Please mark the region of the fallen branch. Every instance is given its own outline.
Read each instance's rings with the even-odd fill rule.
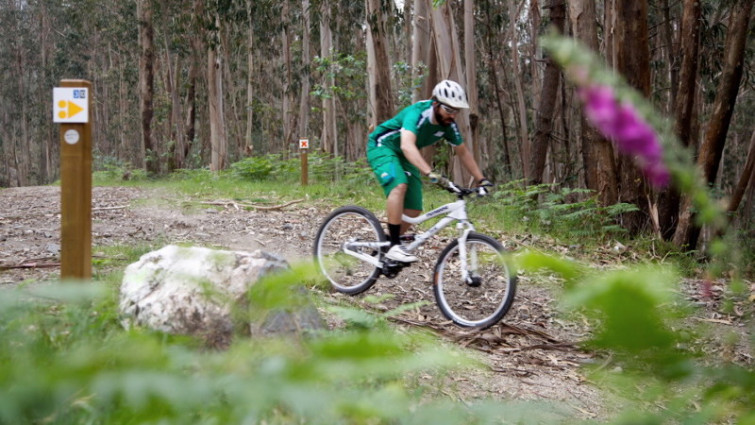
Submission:
[[[299,203],[304,201],[304,199],[300,199],[292,201],[283,204],[272,206],[266,206],[253,204],[241,203],[233,201],[208,201],[200,202],[200,204],[205,205],[228,206],[232,206],[237,209],[240,207],[248,208],[252,208],[260,210],[279,210],[294,204]]]
[[[543,344],[537,344],[518,348],[518,351],[523,351],[539,349],[548,350],[552,350],[567,351],[574,350],[576,347],[574,343],[564,342],[565,343]]]
[[[118,210],[128,208],[128,206],[115,206],[111,207],[106,207],[92,208],[92,212],[103,211]]]
[[[0,271],[3,271],[15,269],[28,269],[43,268],[47,268],[60,267],[60,263],[21,263],[23,264],[11,265],[0,265]]]

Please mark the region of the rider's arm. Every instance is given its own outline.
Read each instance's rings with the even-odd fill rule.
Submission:
[[[466,147],[465,143],[454,147],[455,154],[458,156],[462,164],[474,177],[477,183],[485,178],[481,172],[470,150]],[[403,149],[403,143],[402,146]]]
[[[423,175],[429,174],[432,170],[431,166],[425,161],[416,145],[417,135],[409,130],[401,129],[401,149],[404,155],[409,162],[416,166]]]

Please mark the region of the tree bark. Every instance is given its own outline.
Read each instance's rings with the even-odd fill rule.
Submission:
[[[530,158],[530,167],[531,173],[529,183],[535,185],[542,183],[548,150],[552,135],[554,114],[560,84],[561,72],[559,68],[552,58],[547,57],[545,66],[542,89],[539,103],[536,114],[535,132],[532,144],[532,154]],[[550,17],[552,25],[559,33],[563,33],[565,24],[565,0],[549,0]]]
[[[367,12],[366,16],[368,29],[367,36],[368,66],[368,72],[370,91],[370,101],[372,113],[370,120],[370,126],[375,127],[380,123],[391,118],[394,113],[390,75],[390,61],[388,56],[385,23],[385,17],[383,11],[384,5],[382,0],[366,0]]]
[[[439,80],[437,73],[437,59],[435,55],[434,41],[432,35],[432,21],[430,0],[414,0],[412,51],[412,82],[422,81],[412,93],[412,103],[431,98],[432,89]],[[424,158],[432,167],[435,153],[435,145],[420,150]],[[421,70],[425,74],[420,74]]]
[[[751,136],[746,163],[735,188],[731,196],[727,210],[728,212],[733,213],[738,209],[743,197],[755,175],[755,131],[751,131]]]
[[[473,0],[464,0],[464,55],[465,59],[466,91],[469,104],[470,140],[466,141],[471,147],[475,160],[483,173],[485,173],[485,164],[482,154],[483,150],[481,141],[479,135],[478,123],[479,119],[479,100],[477,84],[477,79],[475,38],[475,4]]]
[[[246,116],[245,139],[245,144],[244,151],[247,156],[252,156],[253,152],[254,106],[254,88],[253,84],[254,78],[254,31],[253,8],[254,0],[246,0],[246,8],[248,21],[247,36],[247,67],[246,84],[247,88],[246,105]]]
[[[497,43],[493,38],[493,34],[492,11],[490,5],[490,1],[485,1],[486,31],[487,36],[486,41],[486,51],[487,65],[490,75],[489,77],[492,82],[494,90],[494,96],[498,111],[501,128],[500,142],[503,149],[503,175],[508,178],[513,178],[513,169],[508,138],[506,128],[506,116],[503,98],[504,95],[500,85],[498,74],[498,59],[494,54],[494,47]]]
[[[669,0],[662,0],[661,4],[663,21],[661,28],[661,35],[663,39],[664,49],[664,57],[667,63],[668,69],[670,85],[668,101],[668,108],[672,108],[676,103],[676,94],[679,83],[679,65],[677,52],[673,36],[673,25],[670,10]],[[687,0],[685,0],[685,11],[687,6]],[[700,1],[696,1],[698,6]]]
[[[614,152],[612,144],[598,133],[587,121],[585,116],[581,113],[580,120],[580,128],[582,144],[582,157],[584,166],[586,187],[597,193],[599,203],[604,206],[613,205],[618,201],[617,172],[614,157]],[[596,20],[597,18],[595,0],[569,0],[569,4],[572,27],[576,37],[586,46],[596,53],[599,49]]]
[[[310,43],[310,27],[311,23],[310,12],[310,0],[302,0],[302,12],[303,16],[302,23],[302,62],[305,66],[301,73],[302,77],[300,96],[298,127],[298,138],[309,138],[309,113],[310,105],[309,105],[311,85],[309,77],[309,67],[311,62]]]
[[[158,156],[154,146],[152,130],[152,121],[154,114],[153,100],[154,96],[154,67],[155,56],[152,0],[138,0],[137,5],[137,12],[139,27],[139,43],[140,47],[139,66],[139,91],[141,122],[142,166],[150,173],[159,173]]]
[[[702,12],[702,8],[699,0],[684,0],[684,8],[680,31],[681,49],[682,56],[679,81],[679,86],[673,88],[676,94],[674,107],[675,115],[675,134],[686,147],[697,145],[692,132],[693,119],[697,89],[700,33],[700,24]],[[674,233],[678,216],[681,198],[679,192],[674,188],[668,188],[659,194],[658,209],[661,234],[666,239],[670,239]]]
[[[192,50],[190,57],[189,73],[187,84],[187,92],[185,100],[186,107],[185,128],[185,136],[186,144],[185,146],[184,157],[188,157],[189,152],[191,147],[197,138],[197,121],[196,117],[197,113],[197,87],[203,67],[202,62],[203,54],[206,50],[203,41],[204,33],[192,34],[190,37],[190,43]],[[199,27],[203,27],[204,13],[203,0],[194,0],[192,22]],[[199,149],[200,153],[203,149]]]
[[[460,48],[453,13],[449,1],[432,10],[433,38],[435,43],[439,72],[438,80],[449,79],[462,84],[466,81],[462,65]],[[460,164],[457,158],[452,158],[452,167],[449,173],[455,181],[460,183],[469,181],[470,174]],[[468,111],[459,113],[456,118],[456,123],[462,135],[464,141],[470,141],[471,137]]]
[[[738,0],[732,8],[730,15],[724,55],[724,65],[706,134],[701,147],[697,163],[702,170],[705,181],[710,185],[715,182],[729,127],[743,71],[743,63],[748,29],[753,3],[748,0]],[[686,196],[682,204],[678,224],[672,241],[675,245],[682,248],[695,249],[701,229],[695,222],[694,214],[691,210],[692,201]]]
[[[322,115],[323,123],[321,139],[321,149],[325,152],[338,156],[338,147],[336,141],[336,112],[335,97],[332,95],[322,99]],[[333,38],[331,28],[331,14],[329,1],[321,1],[320,40],[321,58],[332,58]],[[334,77],[328,77],[326,72],[321,82],[324,87],[333,87],[335,84]]]
[[[209,44],[207,66],[208,100],[210,114],[210,134],[211,156],[210,171],[218,171],[223,170],[227,165],[227,151],[228,147],[224,109],[224,96],[222,75],[223,75],[222,69],[223,63],[220,51],[221,45],[218,37],[218,33],[213,34],[214,42]],[[216,32],[220,30],[220,19],[216,10],[215,14]]]
[[[293,120],[292,107],[293,102],[292,97],[292,59],[291,54],[290,13],[289,0],[283,0],[281,17],[283,26],[281,34],[283,62],[285,71],[282,77],[282,128],[283,132],[282,137],[282,143],[275,144],[275,149],[288,153],[289,147],[293,141],[294,124]]]
[[[617,60],[616,68],[627,79],[628,83],[648,98],[651,91],[649,40],[648,23],[648,0],[615,0],[615,37],[613,48]],[[620,183],[619,200],[636,205],[641,211],[624,214],[622,218],[623,225],[632,235],[636,234],[647,224],[648,206],[646,202],[648,189],[644,178],[632,158],[623,155],[618,158]]]
[[[528,117],[520,68],[520,58],[518,49],[519,41],[518,33],[516,25],[524,2],[521,2],[518,8],[510,7],[510,23],[512,62],[513,72],[512,79],[514,83],[516,94],[516,115],[518,119],[517,123],[517,127],[519,135],[520,155],[520,162],[522,165],[522,174],[525,181],[530,181],[531,171],[529,170],[531,150],[528,127]]]

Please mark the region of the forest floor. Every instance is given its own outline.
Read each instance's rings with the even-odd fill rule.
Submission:
[[[484,365],[482,369],[447,376],[437,390],[439,394],[466,401],[481,398],[501,400],[540,401],[558,405],[567,416],[602,421],[616,414],[617,405],[588,378],[581,366],[590,363],[620,373],[622,369],[606,358],[578,348],[589,335],[588,322],[564,318],[558,314],[554,297],[558,282],[545,276],[521,276],[515,304],[501,323],[485,331],[469,331],[456,327],[443,318],[435,305],[430,281],[435,258],[448,241],[440,239],[431,243],[419,254],[421,262],[392,280],[382,278],[366,294],[381,297],[380,304],[366,304],[363,296],[351,297],[334,293],[325,296],[375,310],[390,310],[405,304],[425,302],[424,306],[406,311],[394,319],[396,326],[426,328],[447,341],[470,350]],[[282,256],[291,264],[310,259],[314,235],[321,220],[332,207],[317,201],[290,203],[272,201],[253,208],[228,200],[201,202],[150,189],[127,187],[95,187],[93,191],[92,236],[94,260],[107,256],[103,247],[118,245],[150,246],[156,248],[176,243],[244,251],[259,249]],[[60,226],[60,189],[54,185],[5,189],[0,189],[0,288],[6,288],[22,282],[52,280],[59,278]],[[747,342],[751,337],[742,317],[753,305],[735,306],[734,313],[723,314],[721,303],[725,282],[715,282],[711,285],[700,280],[686,280],[683,289],[687,298],[700,308],[694,320],[718,328],[710,342],[709,354],[751,366],[755,364]],[[513,249],[528,244],[528,239],[508,243]],[[437,377],[426,375],[417,378],[432,384]],[[731,337],[732,333],[738,335],[733,344]]]

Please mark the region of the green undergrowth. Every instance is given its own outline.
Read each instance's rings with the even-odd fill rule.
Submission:
[[[438,394],[439,380],[426,385],[413,378],[420,375],[442,376],[444,372],[479,366],[462,351],[425,332],[392,328],[384,316],[344,306],[330,308],[332,313],[341,315],[344,325],[339,329],[283,338],[252,338],[238,334],[229,348],[221,351],[204,348],[200,340],[138,329],[122,329],[117,313],[116,286],[105,281],[90,283],[72,282],[3,290],[0,299],[0,339],[0,361],[11,366],[0,369],[0,424],[54,423],[59,424],[97,423],[102,424],[141,423],[183,424],[189,423],[346,424],[495,424],[506,418],[518,423],[530,419],[549,424],[565,417],[562,408],[539,403],[478,401],[458,402]],[[248,319],[264,309],[289,308],[297,302],[292,297],[303,282],[311,282],[311,269],[303,268],[258,282],[250,292]]]

